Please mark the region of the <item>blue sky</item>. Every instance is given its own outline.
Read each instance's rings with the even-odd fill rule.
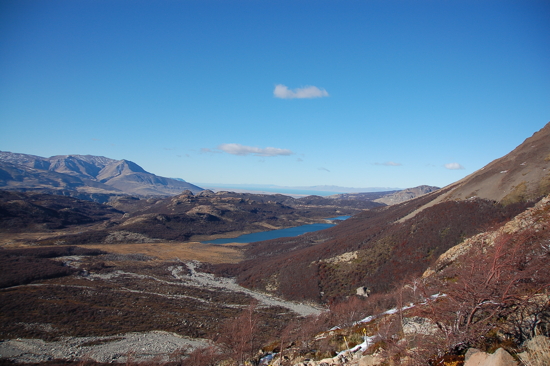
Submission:
[[[290,186],[335,185],[349,187],[411,187],[423,184],[445,186],[503,156],[550,121],[550,3],[546,1],[357,0],[309,1],[234,0],[153,1],[107,0],[5,0],[0,3],[0,150],[39,155],[92,154],[133,161],[152,173],[196,183],[271,184]]]

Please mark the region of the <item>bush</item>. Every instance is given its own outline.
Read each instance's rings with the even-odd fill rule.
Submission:
[[[62,262],[51,260],[53,258],[72,255],[97,255],[105,253],[99,250],[87,249],[71,246],[67,247],[45,247],[22,249],[8,249],[0,250],[0,288],[4,288],[19,285],[27,284],[35,281],[66,276],[76,272],[72,268],[65,266]]]

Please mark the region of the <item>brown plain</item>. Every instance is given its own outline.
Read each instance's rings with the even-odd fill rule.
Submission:
[[[225,263],[238,263],[244,258],[242,250],[237,246],[243,246],[247,244],[231,244],[219,245],[203,244],[199,242],[185,242],[181,243],[165,242],[160,243],[126,244],[108,244],[78,245],[81,247],[87,248],[100,249],[110,253],[123,254],[128,254],[141,253],[162,260],[166,260],[177,259],[185,261],[192,260],[214,264]]]

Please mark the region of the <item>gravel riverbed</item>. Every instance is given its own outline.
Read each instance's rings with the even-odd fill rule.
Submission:
[[[180,336],[176,334],[162,331],[154,331],[145,333],[130,333],[118,336],[102,337],[68,337],[55,342],[47,342],[37,339],[16,339],[0,341],[0,358],[14,360],[19,363],[32,363],[45,362],[53,360],[88,360],[106,363],[123,363],[131,360],[137,362],[150,360],[154,359],[163,362],[169,361],[177,351],[186,347],[197,348],[207,344],[206,340],[191,339]]]
[[[105,363],[118,363],[151,361],[166,362],[174,359],[184,349],[191,350],[208,344],[208,340],[187,338],[175,333],[163,331],[151,331],[144,333],[127,333],[114,336],[92,337],[65,337],[57,341],[49,342],[39,339],[12,339],[0,340],[0,359],[12,360],[18,363],[37,363],[58,360],[76,361],[87,360]],[[306,304],[286,301],[267,294],[256,292],[238,285],[234,279],[219,277],[198,271],[199,262],[191,261],[181,261],[181,265],[175,265],[169,268],[174,280],[168,281],[153,277],[146,277],[160,283],[175,284],[179,283],[203,289],[215,289],[219,291],[238,292],[244,293],[258,300],[260,306],[268,307],[277,306],[288,309],[301,316],[318,314],[324,309]],[[121,271],[115,271],[108,274],[91,274],[87,277],[91,282],[95,279],[110,280],[122,276],[128,276],[146,279],[143,275]],[[209,300],[197,298],[196,300],[205,301]],[[24,286],[38,286],[33,284]]]

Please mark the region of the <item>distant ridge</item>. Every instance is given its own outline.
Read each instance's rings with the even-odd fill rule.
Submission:
[[[355,187],[346,187],[330,185],[308,186],[284,186],[265,184],[235,184],[201,183],[196,183],[200,186],[215,191],[232,191],[246,193],[260,193],[271,194],[276,193],[294,196],[303,196],[312,195],[329,196],[337,194],[376,192],[393,192],[402,189],[400,188],[378,187],[357,188]]]
[[[356,193],[347,193],[332,195],[328,198],[354,200],[369,200],[386,205],[394,205],[420,196],[439,189],[439,187],[423,185],[418,187],[403,189],[405,190],[377,191],[372,191]]]
[[[101,156],[85,155],[58,155],[47,158],[33,155],[0,151],[0,188],[12,190],[40,190],[49,192],[62,191],[66,194],[77,196],[84,194],[93,195],[116,195],[125,194],[147,196],[171,196],[179,194],[186,189],[196,194],[204,189],[187,182],[169,178],[161,177],[146,171],[136,163],[126,160],[116,160]]]
[[[386,195],[373,201],[383,203],[387,205],[391,205],[400,203],[440,189],[439,187],[430,186],[422,185],[417,187],[405,189],[397,192]]]

